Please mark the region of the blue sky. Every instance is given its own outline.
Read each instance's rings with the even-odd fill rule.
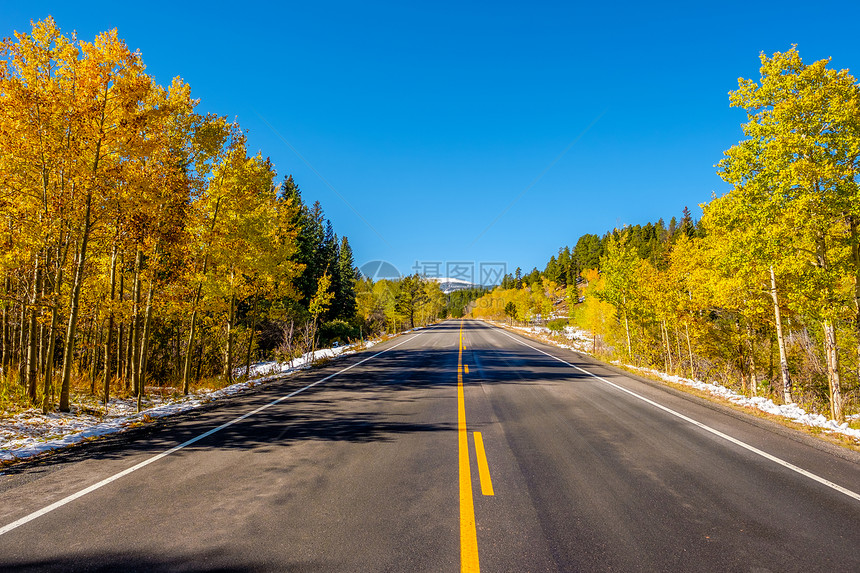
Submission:
[[[787,50],[795,42],[806,62],[832,57],[832,67],[860,72],[860,46],[844,26],[860,17],[860,7],[851,2],[781,2],[777,8],[749,2],[651,4],[640,2],[432,2],[419,7],[405,2],[174,2],[19,2],[0,5],[0,34],[29,29],[29,20],[53,15],[62,29],[89,40],[100,31],[116,27],[132,49],[140,49],[149,71],[165,84],[177,74],[190,84],[201,109],[236,118],[248,132],[250,148],[272,158],[280,176],[292,173],[308,202],[319,199],[338,233],[349,237],[359,265],[370,260],[388,260],[406,273],[418,262],[499,262],[529,270],[584,233],[602,233],[616,226],[679,217],[685,204],[699,217],[699,204],[727,190],[713,169],[724,150],[740,140],[743,111],[728,108],[727,92],[737,87],[737,77],[758,77],[758,54]]]

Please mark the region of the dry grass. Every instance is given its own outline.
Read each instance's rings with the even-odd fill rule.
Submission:
[[[13,373],[8,376],[0,374],[0,416],[7,414],[13,414],[28,409],[31,405],[25,389],[22,385],[17,382],[17,374]]]
[[[38,396],[35,404],[30,402],[25,387],[18,383],[17,370],[10,368],[7,377],[0,373],[0,418],[16,414],[34,407],[40,408],[43,400],[43,389],[41,379],[37,387]],[[102,402],[102,381],[99,377],[93,385],[88,374],[74,373],[70,383],[70,401],[78,411],[96,411]],[[189,393],[220,390],[234,383],[244,381],[243,376],[238,376],[229,384],[220,374],[191,380],[189,384]],[[180,398],[182,393],[182,380],[168,380],[157,383],[148,380],[145,389],[145,396],[157,395],[163,398]],[[110,398],[135,399],[130,382],[116,377],[110,384]],[[56,409],[59,399],[59,389],[55,385],[50,401]],[[327,357],[319,357],[314,362],[313,367],[325,366],[332,360]],[[355,350],[363,350],[367,344],[361,344]]]
[[[30,403],[25,387],[17,381],[17,371],[11,371],[7,377],[0,374],[0,419],[34,408],[40,408],[44,397],[42,382],[40,379],[37,389],[37,402]],[[74,374],[70,382],[70,402],[74,405],[77,412],[99,415],[103,412],[102,401],[102,380],[98,379],[93,386],[88,375]],[[163,398],[179,398],[182,394],[182,381],[168,381],[162,384],[145,386],[145,396],[157,395]],[[213,376],[191,381],[189,392],[208,391],[221,389],[229,385],[219,376]],[[110,398],[131,399],[135,398],[130,385],[121,379],[113,379],[110,388]],[[49,401],[56,408],[59,401],[59,389],[55,386]]]

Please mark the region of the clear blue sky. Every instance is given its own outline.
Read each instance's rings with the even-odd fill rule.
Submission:
[[[601,234],[616,226],[678,217],[686,204],[700,217],[699,204],[727,190],[713,169],[723,151],[741,139],[742,111],[728,108],[727,92],[736,88],[738,76],[758,77],[758,53],[788,50],[795,42],[806,62],[832,56],[832,67],[860,72],[860,45],[850,26],[860,17],[860,7],[854,2],[784,2],[770,6],[754,2],[652,4],[645,2],[429,2],[422,7],[409,2],[172,2],[13,2],[0,6],[0,31],[6,37],[51,13],[65,32],[76,30],[83,40],[114,26],[133,49],[139,49],[150,72],[166,85],[177,74],[190,84],[201,109],[237,118],[248,132],[250,148],[272,158],[280,176],[292,173],[308,202],[319,199],[338,233],[349,237],[359,265],[373,259],[388,260],[407,273],[416,262],[502,262],[529,270],[584,233]],[[310,169],[267,124],[305,157]]]

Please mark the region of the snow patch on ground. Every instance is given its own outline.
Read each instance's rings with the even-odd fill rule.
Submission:
[[[259,382],[266,381],[279,377],[296,370],[308,367],[312,360],[311,352],[305,354],[290,361],[281,363],[274,361],[270,361],[253,364],[250,368],[249,379]],[[341,346],[333,348],[317,349],[313,354],[313,360],[330,359],[346,353],[354,353],[354,346]],[[244,376],[244,367],[235,369],[234,374],[237,376]],[[370,348],[374,343],[369,341],[365,344],[366,348]]]
[[[795,403],[785,404],[776,404],[771,399],[763,397],[748,397],[722,385],[664,373],[654,369],[623,365],[627,368],[649,373],[666,381],[681,384],[701,390],[728,400],[733,403],[746,407],[754,408],[767,413],[784,417],[796,422],[812,427],[819,427],[827,431],[839,433],[860,440],[860,430],[849,427],[848,421],[840,424],[821,414],[809,413]],[[849,420],[858,419],[858,415],[847,416]]]
[[[784,417],[795,422],[809,426],[821,428],[825,431],[839,433],[860,440],[860,430],[849,427],[849,422],[860,419],[860,414],[846,416],[846,422],[840,424],[821,414],[809,413],[795,403],[785,404],[776,404],[771,399],[762,397],[748,397],[738,393],[732,389],[713,382],[707,382],[664,373],[654,369],[638,367],[614,361],[614,363],[629,369],[648,373],[665,381],[688,386],[728,400],[744,407],[754,408],[767,413]],[[516,327],[504,325],[508,328],[540,336],[544,340],[558,347],[576,351],[585,354],[589,354],[591,336],[587,331],[567,325],[562,333],[568,343],[559,341],[548,328],[542,326]]]
[[[56,413],[43,414],[36,408],[0,420],[0,461],[9,461],[27,458],[52,450],[58,449],[137,426],[157,418],[168,416],[195,409],[207,403],[243,392],[261,383],[285,376],[310,367],[312,354],[308,353],[287,363],[263,362],[251,365],[249,380],[237,383],[218,390],[202,391],[179,397],[161,396],[151,393],[142,400],[143,410],[138,414],[136,398],[110,399],[106,414],[102,403],[93,401],[74,405],[71,413]],[[314,360],[329,359],[357,352],[356,345],[319,349],[314,354]],[[367,341],[363,347],[369,348],[381,341]],[[244,375],[244,367],[235,370],[237,376]]]

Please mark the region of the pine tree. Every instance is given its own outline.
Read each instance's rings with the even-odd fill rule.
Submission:
[[[684,206],[682,213],[682,217],[680,222],[679,231],[689,237],[693,236],[695,232],[695,223],[692,218],[691,212],[687,206]]]
[[[338,317],[340,308],[339,305],[338,295],[341,291],[340,256],[340,244],[337,236],[334,231],[330,220],[326,220],[325,228],[325,232],[321,249],[321,256],[324,267],[329,273],[331,277],[331,289],[334,294],[334,298],[333,303],[325,315],[325,320],[332,320]]]
[[[316,292],[319,279],[326,270],[326,257],[323,251],[323,243],[325,236],[325,232],[323,224],[324,218],[321,204],[317,200],[310,209],[302,205],[299,219],[300,223],[297,239],[297,250],[294,256],[294,260],[297,264],[302,265],[304,269],[296,284],[302,304],[307,305]]]
[[[352,250],[346,235],[341,240],[339,251],[338,267],[339,281],[339,288],[335,300],[335,304],[337,308],[335,317],[346,320],[350,320],[355,316],[357,307],[356,302],[356,292],[355,288],[358,272],[355,266]]]

